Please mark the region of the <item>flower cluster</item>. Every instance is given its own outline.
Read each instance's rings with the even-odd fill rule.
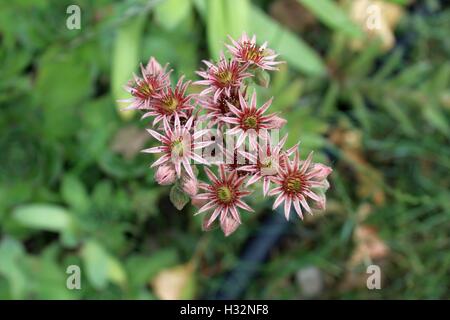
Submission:
[[[199,208],[197,214],[205,214],[203,228],[208,231],[217,220],[226,237],[234,232],[241,223],[241,211],[253,212],[252,208],[244,201],[255,184],[262,181],[263,196],[275,196],[273,210],[283,204],[285,216],[288,220],[292,208],[303,219],[303,212],[312,213],[312,208],[325,209],[326,198],[325,193],[329,186],[327,179],[332,169],[322,164],[312,162],[312,153],[304,160],[300,159],[298,145],[285,149],[287,135],[277,142],[278,132],[287,122],[276,113],[268,113],[273,99],[258,104],[256,92],[251,85],[261,85],[261,77],[267,79],[269,71],[276,71],[281,61],[276,61],[277,55],[266,44],[258,45],[254,35],[251,39],[244,33],[237,42],[230,37],[231,44],[227,44],[228,56],[221,52],[218,62],[203,61],[206,69],[196,72],[202,79],[192,83],[181,77],[173,88],[170,81],[171,70],[163,67],[152,57],[145,67],[141,65],[141,76],[136,76],[125,88],[132,95],[127,108],[143,110],[143,119],[150,118],[151,128],[146,129],[158,145],[142,151],[161,155],[151,166],[156,168],[155,179],[160,185],[172,185],[171,199],[177,208],[181,208],[191,199],[193,204]],[[197,94],[188,94],[188,89],[193,85],[202,86],[203,90]],[[200,174],[196,164],[202,164],[205,175]],[[203,175],[209,182],[199,180]],[[213,167],[217,167],[217,175],[213,171]]]

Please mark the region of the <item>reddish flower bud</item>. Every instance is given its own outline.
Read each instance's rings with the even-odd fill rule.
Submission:
[[[170,185],[174,183],[176,179],[176,173],[174,167],[170,165],[166,164],[159,166],[155,174],[155,179],[159,185]]]
[[[197,180],[193,178],[187,177],[188,178],[184,180],[182,184],[182,188],[185,193],[192,197],[193,197],[197,194],[198,190],[198,182]]]

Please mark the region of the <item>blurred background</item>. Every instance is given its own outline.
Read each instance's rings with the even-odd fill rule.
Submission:
[[[446,0],[362,0],[344,1],[322,0],[163,0],[95,1],[19,0],[0,2],[0,299],[172,299],[179,298],[314,299],[449,298],[450,278],[450,144],[450,6]],[[261,99],[276,96],[272,108],[288,119],[289,147],[300,139],[304,154],[315,149],[315,159],[333,167],[326,211],[300,221],[297,217],[285,224],[280,213],[271,211],[271,202],[263,199],[259,188],[248,201],[258,213],[243,216],[243,225],[232,236],[225,238],[219,228],[205,234],[201,229],[201,216],[194,217],[195,208],[189,203],[180,212],[169,202],[169,188],[156,185],[149,165],[155,158],[138,152],[154,143],[145,131],[146,123],[136,114],[120,112],[115,100],[126,97],[122,88],[141,63],[154,56],[163,64],[170,62],[176,76],[183,74],[194,80],[202,59],[216,58],[228,34],[238,38],[243,31],[257,35],[258,41],[266,41],[287,62],[278,73],[272,73],[270,88],[257,91]],[[367,266],[374,264],[381,268],[381,290],[367,289]],[[67,266],[81,267],[81,290],[66,289]],[[77,30],[76,9],[70,5],[79,5],[81,21]]]

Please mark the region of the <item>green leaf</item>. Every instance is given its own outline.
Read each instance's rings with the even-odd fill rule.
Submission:
[[[169,197],[172,203],[178,210],[182,210],[185,205],[189,202],[189,196],[180,188],[178,184],[176,184],[171,188]]]
[[[431,88],[434,93],[438,96],[444,93],[446,89],[450,88],[450,63],[446,63],[441,65],[439,69],[436,73],[431,81]]]
[[[0,243],[0,275],[4,276],[8,280],[11,294],[12,298],[17,299],[24,298],[25,293],[27,289],[27,280],[21,263],[25,257],[25,252],[23,247],[21,243],[12,238],[6,237]]]
[[[145,255],[136,255],[132,256],[127,260],[126,264],[126,268],[130,276],[130,282],[135,286],[143,286],[147,285],[149,281],[153,279],[156,274],[164,269],[171,267],[177,264],[178,260],[177,253],[175,249],[166,249]]]
[[[113,194],[113,187],[111,181],[107,180],[103,180],[97,182],[92,193],[92,201],[96,209],[102,211],[107,211],[111,206],[111,202],[110,200]]]
[[[380,44],[377,40],[368,45],[362,53],[359,53],[355,59],[351,62],[348,68],[348,74],[355,76],[367,76],[373,67],[375,59],[379,56],[380,52]]]
[[[414,136],[416,134],[416,130],[410,118],[400,105],[393,100],[389,99],[386,99],[385,103],[380,104],[386,111],[388,113],[397,121],[400,127],[404,133],[410,136]]]
[[[295,79],[276,95],[278,99],[275,99],[273,104],[271,108],[274,111],[285,111],[289,108],[293,106],[300,98],[303,86],[303,81],[299,79]],[[284,115],[285,118],[288,115]]]
[[[206,7],[207,5],[206,0],[192,0],[194,5],[194,6],[203,20],[205,20],[205,17],[207,13],[207,9]]]
[[[88,279],[91,284],[94,288],[100,289],[104,288],[107,284],[108,280],[108,270],[109,258],[107,254],[101,246],[97,243],[93,241],[88,241],[84,246],[81,254],[84,262],[85,270]]]
[[[332,112],[336,110],[337,103],[339,95],[339,86],[338,82],[332,81],[329,85],[327,89],[326,93],[324,97],[320,108],[321,110],[321,114],[325,116],[332,114]]]
[[[210,56],[214,58],[218,57],[221,50],[223,50],[223,45],[227,35],[227,28],[225,14],[225,5],[224,0],[216,0],[212,1],[207,1],[207,13],[206,17],[207,37]]]
[[[385,79],[393,73],[393,72],[400,64],[404,53],[402,49],[397,49],[389,55],[386,59],[382,66],[378,69],[376,73],[373,77],[372,79],[376,81],[381,81]]]
[[[296,107],[293,112],[290,113],[289,117],[285,117],[288,121],[286,125],[281,132],[280,137],[287,133],[289,134],[286,144],[286,147],[291,147],[300,141],[300,147],[304,155],[311,151],[322,148],[325,144],[325,140],[323,136],[327,129],[327,124],[318,118],[313,116],[311,108],[306,107]],[[302,119],[302,121],[291,121],[288,119]]]
[[[104,289],[109,281],[118,284],[122,286],[126,284],[127,279],[125,271],[120,262],[109,254],[100,244],[94,240],[89,240],[84,246],[81,254],[83,259],[87,276],[92,286],[97,289]]]
[[[351,93],[351,97],[350,97],[353,109],[354,112],[356,117],[361,123],[364,129],[369,133],[370,133],[371,129],[370,113],[368,108],[366,105],[364,98],[359,92],[355,91],[355,92]]]
[[[155,7],[155,13],[156,19],[158,23],[168,30],[173,30],[188,16],[191,11],[191,0],[165,0],[160,4]]]
[[[400,87],[413,86],[417,85],[422,82],[430,70],[432,70],[432,67],[429,61],[419,61],[418,63],[412,64],[407,67],[402,69],[400,73],[396,75],[390,83],[390,87]]]
[[[337,31],[340,31],[350,36],[354,37],[358,37],[362,36],[362,32],[356,24],[351,21],[343,9],[337,5],[334,1],[330,0],[297,0],[314,14],[319,20],[329,27]]]
[[[44,112],[42,123],[46,137],[53,139],[67,138],[75,132],[79,125],[78,109],[80,105],[92,92],[92,71],[88,64],[82,61],[82,50],[87,48],[81,48],[76,51],[67,52],[66,48],[55,46],[49,48],[39,62],[36,83],[33,95],[37,104],[41,106]]]
[[[325,72],[325,66],[320,56],[307,44],[293,33],[289,31],[276,22],[256,6],[252,6],[249,19],[249,32],[257,35],[257,41],[269,41],[269,46],[282,55],[281,58],[286,60],[292,67],[308,75],[314,76],[323,75]]]
[[[147,169],[140,164],[143,163],[138,161],[143,159],[137,159],[127,160],[120,156],[108,150],[108,151],[102,154],[99,160],[99,164],[100,168],[108,174],[120,179],[133,177],[133,178],[141,176],[147,173]]]
[[[423,112],[425,117],[431,125],[437,129],[443,134],[446,136],[449,136],[450,129],[450,125],[449,124],[446,120],[446,118],[439,108],[434,104],[432,103],[428,103],[428,104],[422,107]]]
[[[108,276],[111,281],[123,287],[126,285],[127,280],[127,276],[123,267],[121,263],[117,259],[110,257],[108,263]]]
[[[407,6],[410,2],[410,0],[385,0],[385,1],[393,3],[398,5]]]
[[[248,0],[224,0],[225,9],[224,13],[226,17],[227,34],[235,38],[239,38],[242,34],[248,30],[248,23],[250,11],[250,4]]]
[[[27,284],[30,291],[29,295],[40,299],[47,300],[59,299],[62,300],[81,298],[81,290],[68,290],[66,286],[66,280],[68,275],[65,273],[66,265],[62,266],[59,263],[59,248],[56,246],[48,246],[45,250],[41,252],[39,256],[32,256],[27,259],[26,269],[27,273],[31,276]]]
[[[254,82],[258,85],[265,88],[268,88],[270,83],[270,75],[267,71],[259,69],[257,69],[255,73]]]
[[[47,204],[32,204],[18,207],[13,212],[13,218],[18,222],[27,227],[41,230],[54,231],[58,232],[63,231],[70,227],[73,222],[69,212],[64,208],[55,205]]]
[[[140,41],[145,21],[145,16],[141,15],[128,21],[119,28],[115,39],[112,62],[112,80],[111,82],[113,95],[116,100],[131,98],[130,94],[126,92],[123,87],[132,77],[133,72],[136,70],[138,65]],[[118,111],[122,118],[127,119],[133,116],[133,111],[122,112]],[[127,105],[119,102],[117,104],[119,110]]]
[[[250,5],[248,0],[215,0],[213,1],[206,1],[206,7],[207,11],[206,18],[207,31],[209,51],[211,57],[215,58],[225,49],[224,44],[227,40],[227,36],[229,35],[235,38],[239,37],[248,30],[248,25],[250,10]],[[199,1],[197,1],[196,6],[199,7]]]
[[[90,203],[89,197],[86,190],[84,186],[77,176],[69,174],[64,176],[62,183],[61,192],[63,198],[66,202],[70,206],[77,212],[81,213],[85,213],[89,209]]]

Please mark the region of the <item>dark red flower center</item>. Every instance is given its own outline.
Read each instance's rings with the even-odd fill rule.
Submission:
[[[249,116],[245,116],[242,120],[242,125],[244,128],[245,129],[258,129],[258,118],[254,115],[247,115]]]
[[[259,48],[256,44],[253,44],[249,42],[245,42],[243,45],[243,51],[242,55],[245,60],[252,61],[256,63],[259,62],[264,55],[264,51]]]
[[[218,80],[221,85],[226,86],[231,85],[233,82],[233,74],[230,70],[226,69],[222,69],[224,70],[219,70],[216,74],[216,76]]]
[[[234,197],[234,192],[227,186],[226,185],[219,187],[217,190],[217,198],[223,203],[227,204],[233,201]]]
[[[169,113],[172,113],[177,110],[178,106],[179,106],[179,102],[177,98],[171,95],[168,96],[162,99],[162,101],[163,109]]]
[[[287,193],[296,194],[301,193],[304,187],[304,181],[302,177],[299,173],[294,173],[294,174],[287,177],[286,178],[283,185],[284,189]]]
[[[155,89],[151,82],[150,82],[143,80],[139,80],[135,83],[134,88],[135,89],[132,93],[133,95],[142,99],[147,99],[151,97],[154,93]]]

